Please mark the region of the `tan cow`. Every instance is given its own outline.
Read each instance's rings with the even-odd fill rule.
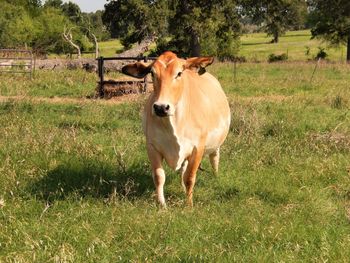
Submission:
[[[162,165],[163,158],[171,168],[175,170],[181,169],[182,181],[187,197],[188,204],[192,206],[193,189],[196,178],[196,174],[204,154],[208,154],[214,171],[218,172],[219,156],[219,150],[228,133],[230,122],[230,111],[227,99],[217,79],[210,74],[205,72],[204,68],[214,62],[212,57],[196,57],[185,60],[177,57],[174,53],[167,51],[160,56],[156,61],[147,66],[141,63],[130,64],[123,67],[122,72],[133,77],[142,78],[148,73],[152,74],[154,89],[145,106],[143,120],[144,131],[146,136],[148,157],[151,163],[154,181],[158,200],[162,206],[166,206],[163,189],[165,181],[165,175]]]

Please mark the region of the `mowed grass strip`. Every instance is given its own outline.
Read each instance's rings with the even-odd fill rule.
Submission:
[[[146,153],[140,118],[144,97],[132,103],[60,103],[21,101],[13,100],[0,102],[0,262],[82,262],[149,261],[153,262],[194,261],[216,262],[323,261],[349,261],[350,257],[350,165],[349,66],[320,64],[311,83],[310,79],[315,64],[239,64],[234,78],[233,65],[224,63],[211,66],[208,70],[218,77],[227,93],[232,111],[232,123],[227,140],[223,146],[219,177],[212,176],[207,158],[203,163],[205,171],[199,172],[194,196],[195,208],[186,209],[179,175],[167,169],[167,178],[165,190],[169,208],[166,212],[158,209],[153,194],[154,189]],[[19,88],[22,78],[10,80]],[[45,82],[51,79],[43,72]],[[85,93],[75,92],[78,98]],[[34,86],[28,90],[35,93]],[[47,93],[41,96],[52,96]]]

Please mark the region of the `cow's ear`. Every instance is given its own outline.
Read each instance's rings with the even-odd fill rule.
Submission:
[[[206,72],[205,69],[205,68],[213,63],[214,59],[213,57],[194,57],[186,60],[184,68],[187,69],[193,70],[197,72],[201,75],[202,74]]]
[[[137,78],[144,78],[151,70],[151,65],[147,66],[142,63],[138,62],[136,63],[130,64],[123,66],[122,71],[124,74]]]

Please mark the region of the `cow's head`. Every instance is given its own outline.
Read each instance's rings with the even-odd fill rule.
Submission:
[[[183,93],[184,86],[183,77],[190,71],[195,71],[199,74],[204,74],[206,66],[210,65],[213,61],[213,57],[195,57],[186,59],[180,59],[174,53],[167,51],[160,56],[156,61],[149,65],[146,65],[140,62],[127,65],[122,68],[122,73],[138,78],[142,78],[151,72],[153,80],[155,100],[152,106],[152,112],[159,117],[166,117],[174,115],[178,103]]]

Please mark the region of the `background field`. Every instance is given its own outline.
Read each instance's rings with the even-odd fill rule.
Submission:
[[[346,59],[346,49],[345,45],[336,46],[332,46],[328,43],[319,39],[311,39],[311,32],[308,30],[301,30],[299,31],[289,31],[284,35],[280,37],[279,43],[273,44],[271,43],[271,37],[264,33],[243,34],[241,37],[241,44],[238,56],[243,56],[250,62],[266,62],[271,53],[278,55],[284,53],[288,54],[288,61],[312,61],[321,48],[327,53],[327,60],[334,62],[341,62],[345,63]],[[100,55],[106,57],[112,57],[122,52],[124,48],[118,39],[112,39],[110,40],[99,43]],[[93,58],[95,54],[83,54],[83,57]],[[66,57],[66,55],[61,55],[61,56],[52,54],[48,57]],[[149,49],[154,49],[156,44],[152,44]],[[309,49],[309,53],[306,54],[307,49]]]
[[[271,38],[264,33],[258,33],[243,35],[241,38],[241,46],[239,54],[246,57],[250,61],[267,61],[268,56],[273,53],[278,54],[287,53],[289,61],[305,61],[314,59],[314,58],[319,51],[319,48],[323,48],[327,54],[327,59],[336,62],[346,62],[346,47],[343,45],[337,47],[331,46],[326,42],[318,39],[311,39],[311,34],[309,30],[303,30],[299,31],[290,31],[280,38],[279,44],[270,44]],[[309,53],[307,56],[306,51],[309,47]]]
[[[266,62],[270,54],[280,54],[284,53],[288,54],[288,61],[304,61],[313,60],[316,55],[319,51],[319,48],[323,48],[327,54],[327,60],[335,62],[345,62],[346,58],[346,47],[343,45],[337,47],[331,46],[326,42],[318,39],[311,39],[311,32],[308,30],[302,30],[298,31],[288,31],[285,35],[280,37],[279,43],[275,44],[270,43],[272,38],[265,33],[245,34],[241,36],[241,45],[239,53],[239,56],[244,56],[249,62]],[[123,48],[119,40],[111,40],[100,43],[100,49],[101,55],[106,57],[113,56],[117,53],[122,52]],[[306,54],[307,48],[309,49],[309,54]]]
[[[228,97],[232,112],[232,124],[227,140],[222,148],[222,156],[219,177],[212,176],[207,158],[203,163],[204,171],[199,173],[194,195],[195,208],[186,209],[179,175],[168,169],[165,191],[169,209],[164,211],[158,209],[153,194],[154,189],[145,149],[145,140],[142,133],[140,114],[146,96],[140,96],[129,102],[90,100],[84,98],[94,93],[97,77],[93,74],[80,71],[38,72],[33,82],[22,76],[0,75],[0,262],[194,262],[269,262],[273,261],[294,262],[349,262],[350,256],[350,65],[335,63],[320,63],[313,77],[315,63],[294,62],[290,63],[238,63],[235,77],[233,64],[218,62],[207,69],[220,80]]]

